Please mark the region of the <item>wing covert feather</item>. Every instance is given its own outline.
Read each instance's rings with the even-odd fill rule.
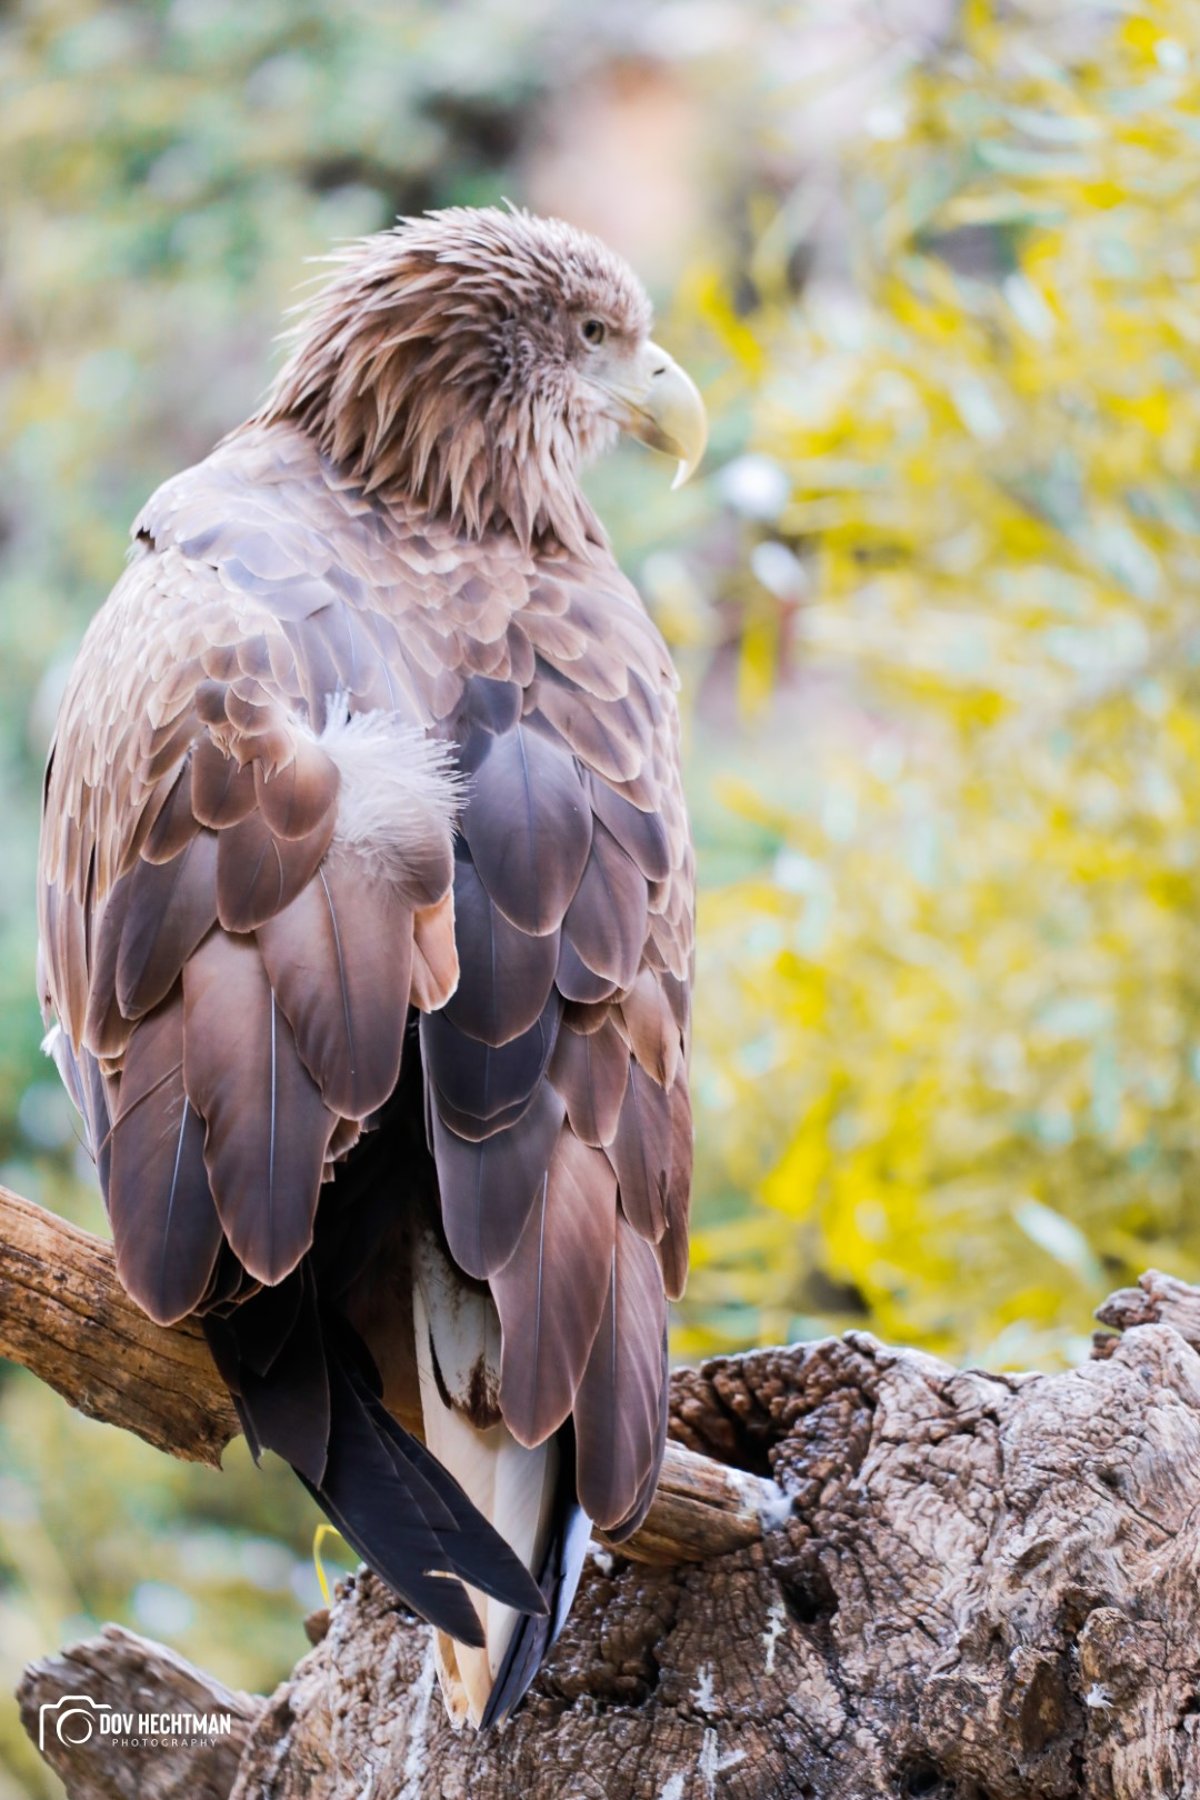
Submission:
[[[514,1251],[548,1167],[565,1113],[564,1100],[547,1081],[538,1084],[529,1108],[520,1121],[477,1142],[464,1139],[444,1122],[436,1105],[431,1105],[431,1139],[438,1171],[443,1223],[452,1256],[468,1275],[484,1280],[503,1267]]]
[[[595,1032],[583,1033],[571,1028],[564,1019],[549,1071],[549,1079],[564,1097],[572,1130],[586,1144],[600,1149],[613,1144],[630,1075],[630,1051],[610,1018],[605,1018]]]
[[[530,1029],[545,1008],[555,976],[559,949],[559,930],[536,936],[513,925],[490,898],[469,856],[461,853],[456,862],[454,898],[460,973],[459,987],[445,1008],[445,1017],[462,1033],[496,1049]]]
[[[385,1103],[398,1080],[408,1009],[412,959],[413,914],[388,883],[367,878],[346,858],[330,858],[290,904],[259,926],[257,936],[267,976],[295,1035],[298,1051],[328,1106],[346,1118],[363,1119]]]
[[[175,983],[184,964],[216,922],[217,834],[197,830],[169,862],[141,861],[123,880],[130,884],[114,974],[115,997],[124,1019],[137,1020],[164,999]]]
[[[482,760],[472,769],[472,787],[460,826],[483,886],[501,913],[517,928],[538,936],[555,930],[575,895],[591,846],[593,811],[571,754],[522,722],[501,736],[484,740]]]
[[[648,896],[646,879],[608,831],[597,822],[594,827],[590,853],[575,894],[563,919],[563,934],[584,966],[595,975],[613,984],[613,991],[630,988],[635,978],[646,939]]]

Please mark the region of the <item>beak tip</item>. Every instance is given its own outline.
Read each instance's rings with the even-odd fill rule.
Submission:
[[[707,441],[707,421],[702,397],[690,376],[661,347],[650,345],[656,367],[644,388],[620,397],[625,403],[624,426],[635,436],[652,448],[675,456],[678,464],[671,491],[682,486],[696,470],[703,456]]]

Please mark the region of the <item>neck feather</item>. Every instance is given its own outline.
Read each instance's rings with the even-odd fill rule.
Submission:
[[[471,536],[510,529],[527,550],[554,541],[581,555],[605,544],[605,535],[578,484],[578,432],[585,428],[556,397],[522,385],[520,357],[506,350],[503,319],[489,323],[476,302],[447,293],[445,272],[436,265],[414,268],[398,283],[394,264],[385,280],[372,280],[371,268],[352,265],[326,288],[295,336],[293,351],[252,423],[293,422],[306,431],[328,457],[359,479],[367,491],[414,502]]]

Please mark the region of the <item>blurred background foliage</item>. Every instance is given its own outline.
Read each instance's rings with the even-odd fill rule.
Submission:
[[[681,496],[637,449],[595,472],[597,501],[679,660],[702,885],[696,1076],[699,1142],[695,1273],[675,1329],[678,1355],[857,1326],[994,1366],[1054,1366],[1081,1353],[1098,1298],[1149,1263],[1200,1276],[1195,1118],[1200,1114],[1200,653],[1197,434],[1200,429],[1200,14],[1186,1],[846,0],[838,7],[694,0],[584,4],[183,0],[31,0],[0,12],[0,799],[0,1179],[100,1230],[103,1218],[68,1109],[37,1052],[32,904],[38,778],[64,673],[84,625],[119,571],[128,523],[149,491],[247,413],[272,367],[270,341],[309,256],[408,210],[508,196],[599,230],[634,260],[661,298],[663,336],[702,379],[715,426],[707,471]],[[269,1685],[302,1651],[314,1510],[280,1467],[256,1474],[237,1444],[222,1475],[180,1466],[77,1416],[17,1371],[0,1376],[0,1689],[10,1691],[22,1663],[109,1616],[171,1642],[233,1684]],[[0,1800],[55,1791],[0,1701]]]

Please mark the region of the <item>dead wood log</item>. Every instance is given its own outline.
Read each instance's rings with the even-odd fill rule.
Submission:
[[[1200,1294],[1154,1274],[1101,1309],[1106,1322],[1127,1328],[1088,1365],[1062,1374],[1001,1376],[955,1369],[917,1352],[888,1349],[866,1335],[715,1360],[673,1378],[672,1441],[698,1459],[740,1472],[724,1492],[739,1517],[781,1487],[788,1503],[751,1542],[714,1541],[704,1563],[680,1561],[677,1525],[651,1546],[653,1565],[601,1548],[591,1557],[568,1628],[515,1720],[488,1737],[453,1734],[437,1700],[428,1633],[369,1575],[348,1581],[309,1654],[259,1711],[244,1701],[235,1758],[198,1763],[193,1790],[135,1749],[58,1764],[73,1800],[197,1792],[216,1800],[610,1800],[906,1800],[1193,1800],[1200,1784]],[[136,1643],[141,1688],[196,1695],[216,1686],[169,1655],[111,1628],[104,1638],[27,1669],[19,1698],[31,1729],[40,1705],[72,1690],[128,1711],[132,1693],[127,1647]]]

